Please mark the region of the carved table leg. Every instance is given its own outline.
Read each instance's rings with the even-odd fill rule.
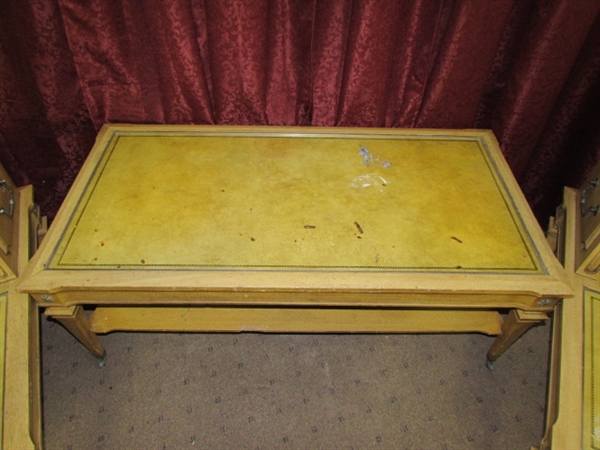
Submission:
[[[74,306],[70,307],[50,307],[46,309],[44,314],[53,318],[60,322],[66,328],[96,357],[103,360],[105,356],[105,350],[98,338],[96,334],[91,331],[89,319],[81,306]]]
[[[496,339],[489,350],[487,355],[488,363],[488,367],[493,368],[492,364],[496,359],[528,330],[532,326],[537,323],[545,321],[548,317],[546,313],[540,312],[533,312],[514,309],[509,312],[508,316],[504,322],[502,328],[502,333]]]

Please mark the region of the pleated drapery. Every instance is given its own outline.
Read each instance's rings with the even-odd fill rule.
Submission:
[[[18,184],[33,183],[44,212],[54,215],[104,122],[366,127],[491,128],[496,134],[506,157],[541,224],[560,200],[562,186],[578,184],[600,153],[600,3],[596,0],[484,0],[404,0],[124,0],[83,2],[75,0],[3,0],[0,4],[0,160]]]

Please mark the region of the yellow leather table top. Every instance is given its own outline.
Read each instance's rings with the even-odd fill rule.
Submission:
[[[452,133],[380,130],[377,135],[361,130],[345,134],[322,132],[313,134],[245,129],[237,131],[195,128],[155,129],[117,128],[104,136],[95,149],[97,162],[49,262],[49,269],[137,269],[141,268],[180,269],[260,269],[430,271],[538,272],[543,271],[530,237],[522,223],[498,166],[501,157],[490,133],[474,132]]]
[[[24,272],[18,289],[33,295],[40,305],[113,304],[226,304],[315,305],[449,307],[518,307],[539,311],[551,310],[557,300],[573,294],[565,282],[564,270],[556,260],[507,165],[491,132],[479,130],[432,130],[136,125],[105,125],[39,249]]]

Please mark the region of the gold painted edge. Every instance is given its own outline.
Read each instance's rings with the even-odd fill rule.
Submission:
[[[494,180],[505,204],[510,216],[529,255],[529,257],[534,267],[533,272],[548,274],[548,270],[544,264],[539,249],[535,246],[535,242],[528,229],[523,219],[522,215],[518,213],[518,209],[514,198],[510,195],[510,191],[496,158],[504,158],[497,146],[497,152],[488,145],[489,141],[482,136],[479,140],[480,147],[483,147],[482,153]]]

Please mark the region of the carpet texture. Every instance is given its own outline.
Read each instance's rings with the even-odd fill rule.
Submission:
[[[485,355],[494,338],[477,334],[411,335],[320,335],[129,333],[120,332],[101,336],[108,355],[106,367],[99,367],[94,359],[61,325],[42,318],[42,370],[45,449],[49,450],[202,449],[212,450],[329,449],[517,450],[539,444],[543,433],[549,353],[550,324],[534,327],[498,360],[492,372],[485,365]]]

